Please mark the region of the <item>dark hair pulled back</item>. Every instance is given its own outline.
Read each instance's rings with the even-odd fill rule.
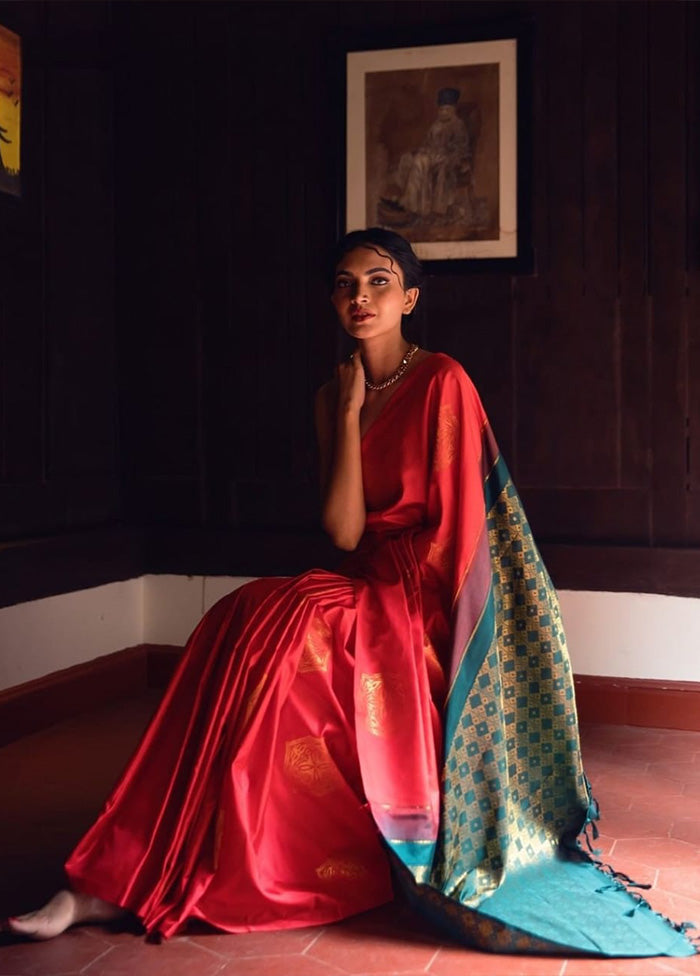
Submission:
[[[424,279],[424,271],[422,266],[407,240],[395,232],[378,227],[371,227],[366,229],[353,231],[347,234],[338,241],[334,252],[333,273],[346,254],[358,247],[365,247],[381,251],[389,255],[391,259],[399,265],[402,273],[404,290],[422,286]]]

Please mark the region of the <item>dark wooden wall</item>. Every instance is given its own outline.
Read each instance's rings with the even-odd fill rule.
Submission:
[[[23,199],[0,195],[0,538],[21,538],[110,522],[119,514],[118,383],[114,290],[115,265],[113,189],[114,127],[110,11],[105,4],[28,3],[1,4],[0,22],[22,35],[24,56],[22,117]]]
[[[201,2],[28,5],[43,22],[44,53],[28,83],[41,93],[41,132],[32,136],[43,160],[41,205],[14,213],[36,257],[24,258],[3,310],[3,343],[18,343],[31,381],[18,383],[14,368],[6,380],[3,491],[21,498],[26,521],[7,519],[8,535],[114,521],[146,528],[146,567],[183,572],[260,572],[290,569],[329,556],[317,541],[312,391],[329,375],[340,348],[324,280],[324,259],[338,229],[342,115],[338,46],[362,46],[373,34],[407,44],[442,33],[445,40],[467,40],[487,24],[527,23],[532,34],[531,159],[526,160],[532,206],[535,274],[476,273],[433,277],[422,299],[415,337],[458,358],[474,377],[559,585],[700,593],[700,135],[700,7],[674,0],[603,2]],[[67,480],[77,489],[70,515],[50,507]],[[76,103],[65,100],[62,87],[79,90]],[[117,406],[121,435],[117,455],[114,435]],[[12,468],[17,450],[26,468]]]

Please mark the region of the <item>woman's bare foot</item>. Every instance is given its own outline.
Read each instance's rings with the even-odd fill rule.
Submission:
[[[92,896],[62,889],[46,905],[39,909],[24,915],[7,919],[7,926],[10,932],[37,940],[48,940],[60,934],[71,926],[80,924],[106,922],[127,914],[119,907]]]

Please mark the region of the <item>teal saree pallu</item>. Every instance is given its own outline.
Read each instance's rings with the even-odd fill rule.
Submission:
[[[586,853],[578,839],[598,815],[582,765],[572,676],[556,593],[536,546],[517,493],[487,426],[484,430],[484,529],[473,561],[454,605],[453,672],[446,707],[441,826],[436,845],[393,844],[399,875],[415,903],[453,937],[472,946],[496,952],[590,954],[609,956],[691,956],[696,950],[686,934],[687,924],[675,925],[654,912],[647,903]]]

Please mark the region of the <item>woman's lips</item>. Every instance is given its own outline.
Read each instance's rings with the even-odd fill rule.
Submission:
[[[354,322],[361,322],[374,317],[374,313],[372,313],[365,311],[360,311],[351,313],[351,317]]]

